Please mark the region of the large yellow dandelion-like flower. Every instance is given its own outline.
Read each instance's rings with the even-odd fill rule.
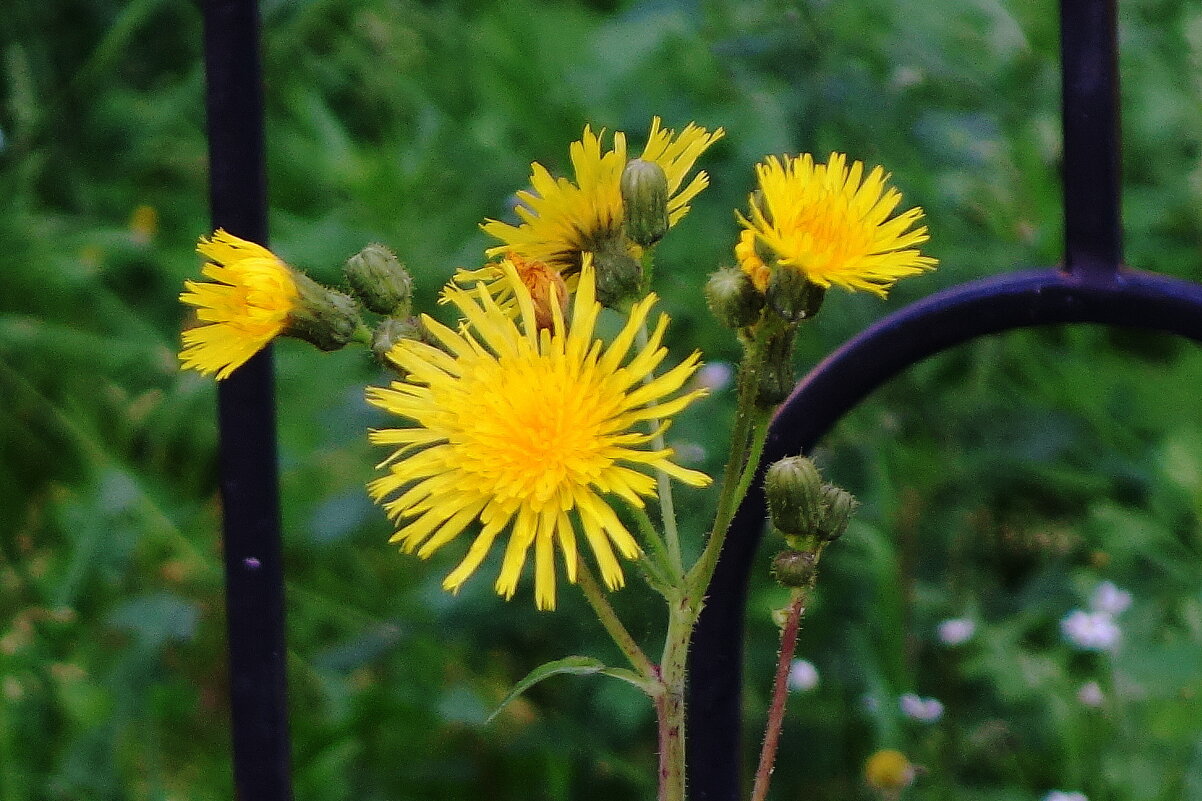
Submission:
[[[568,581],[576,581],[578,531],[583,533],[609,589],[623,585],[623,573],[614,552],[635,559],[641,548],[610,506],[608,495],[638,507],[657,493],[651,472],[659,470],[696,487],[709,482],[706,475],[672,464],[673,450],[644,448],[668,423],[661,423],[656,432],[640,430],[651,420],[666,421],[705,392],[693,391],[671,398],[699,365],[697,353],[658,377],[650,377],[667,352],[661,345],[668,318],[661,314],[647,345],[632,352],[635,337],[656,300],[653,295],[635,304],[623,329],[606,348],[593,334],[599,312],[591,260],[585,259],[569,325],[553,303],[554,325],[539,329],[528,290],[511,274],[520,313],[518,321],[503,312],[483,286],[471,291],[448,286],[445,294],[466,319],[460,332],[423,317],[424,324],[445,350],[412,340],[401,341],[388,355],[407,378],[367,392],[370,403],[413,422],[409,427],[372,431],[371,442],[400,447],[384,464],[388,472],[368,487],[399,527],[391,540],[425,558],[456,538],[476,520],[480,525],[463,561],[444,579],[443,587],[454,592],[473,574],[500,535],[508,537],[495,590],[507,599],[513,596],[530,548],[534,550],[535,600],[540,609],[555,608],[554,551],[561,550]]]
[[[215,372],[218,380],[224,379],[283,331],[298,300],[298,290],[290,268],[266,248],[218,229],[210,239],[201,238],[196,249],[211,261],[204,266],[203,273],[216,283],[187,281],[179,300],[197,307],[197,317],[205,324],[183,331],[180,357],[183,369],[194,369],[206,375]]]
[[[886,184],[889,176],[878,166],[863,178],[864,166],[859,160],[847,167],[845,155],[832,153],[826,165],[816,165],[809,154],[780,160],[772,156],[757,166],[760,194],[752,197],[750,218],[737,215],[745,230],[735,252],[740,264],[761,290],[765,289],[771,272],[756,248],[762,245],[782,268],[800,270],[811,282],[825,288],[835,285],[850,290],[865,290],[883,297],[897,280],[935,268],[937,260],[922,255],[913,247],[929,240],[925,225],[910,230],[924,215],[918,206],[889,219],[901,200],[901,193]]]
[[[523,222],[517,226],[489,219],[482,226],[484,231],[505,243],[487,251],[490,257],[510,250],[528,259],[550,265],[568,277],[580,272],[583,253],[601,251],[622,237],[623,211],[620,183],[628,159],[625,133],[615,131],[612,150],[603,150],[601,139],[605,130],[596,135],[586,126],[581,140],[573,143],[569,151],[576,181],[554,177],[539,162],[532,163],[531,189],[517,192],[520,203],[515,210]],[[668,182],[669,225],[675,225],[689,211],[689,204],[708,184],[708,175],[703,171],[684,184],[698,157],[725,133],[721,128],[711,133],[691,122],[678,136],[674,131],[662,128],[658,116],[652,122],[647,144],[641,157],[662,167]]]

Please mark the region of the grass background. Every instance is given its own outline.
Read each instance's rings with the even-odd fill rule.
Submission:
[[[344,258],[372,240],[392,246],[413,270],[425,305],[456,266],[475,265],[486,242],[476,223],[504,213],[534,159],[561,171],[584,123],[627,131],[636,147],[654,113],[678,129],[691,119],[729,133],[702,161],[714,182],[659,251],[659,285],[677,353],[700,347],[710,362],[734,360],[738,349],[699,302],[698,286],[729,254],[755,162],[768,153],[841,151],[890,169],[908,201],[925,207],[940,271],[900,285],[887,302],[835,292],[799,347],[799,372],[879,316],[948,285],[1060,258],[1057,26],[1053,5],[1020,0],[809,2],[450,2],[266,0],[264,18],[272,246],[287,259],[332,283]],[[855,526],[829,555],[798,653],[819,666],[820,688],[794,699],[785,732],[775,798],[863,799],[862,760],[879,747],[900,747],[926,770],[907,798],[1019,801],[1059,788],[1117,801],[1202,797],[1202,396],[1202,356],[1187,342],[1131,332],[1076,328],[1017,332],[973,343],[918,365],[877,392],[823,442],[820,462],[865,502]],[[176,372],[181,281],[198,273],[195,239],[208,231],[199,10],[184,0],[62,0],[7,9],[0,39],[0,575],[0,799],[220,799],[231,798],[212,382]],[[515,681],[540,662],[575,652],[617,659],[570,591],[556,614],[535,613],[528,591],[503,604],[484,574],[454,598],[438,589],[452,557],[422,563],[387,548],[388,523],[362,491],[377,458],[363,432],[380,421],[362,400],[362,385],[383,380],[360,351],[324,355],[290,341],[277,347],[296,797],[318,801],[649,798],[653,793],[654,719],[638,692],[617,684],[566,677],[538,687],[488,727],[482,721]],[[1202,7],[1185,0],[1126,0],[1121,4],[1126,251],[1133,266],[1201,280]],[[1114,655],[1082,654],[1062,641],[1057,623],[1106,578],[1134,593]],[[672,442],[699,468],[720,470],[731,398],[718,392],[678,420]],[[761,716],[775,649],[768,612],[782,600],[765,573],[752,598],[747,714]],[[617,599],[637,635],[655,641],[659,615],[630,585]],[[945,702],[942,721],[921,725],[898,714],[896,697],[911,690]],[[949,650],[933,636],[938,620],[965,614],[979,623],[973,641]],[[1076,689],[1092,679],[1105,688],[1102,708],[1081,706]],[[685,490],[686,508],[702,509],[713,498]],[[696,512],[685,521],[695,544],[705,520]]]

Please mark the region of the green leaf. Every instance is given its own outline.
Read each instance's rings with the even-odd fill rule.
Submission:
[[[484,722],[489,724],[512,701],[531,687],[549,677],[562,674],[575,675],[587,675],[600,674],[626,681],[651,695],[654,689],[652,683],[631,670],[609,667],[595,658],[583,656],[571,656],[546,663],[534,669],[515,685],[510,693]]]

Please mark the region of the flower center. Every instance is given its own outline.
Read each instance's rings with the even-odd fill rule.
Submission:
[[[578,367],[569,366],[562,357],[562,339],[552,340],[550,355],[530,351],[499,360],[482,360],[462,384],[465,395],[452,408],[460,409],[450,439],[457,463],[475,479],[474,486],[499,498],[515,498],[537,510],[552,501],[567,509],[573,488],[588,485],[614,461],[609,455],[606,408],[613,396]]]
[[[783,251],[791,256],[790,261],[808,272],[822,275],[840,271],[853,265],[856,260],[868,254],[872,245],[872,228],[855,215],[843,196],[830,192],[820,192],[818,197],[811,198],[809,203],[798,204],[794,213],[782,220],[779,228],[785,241]]]

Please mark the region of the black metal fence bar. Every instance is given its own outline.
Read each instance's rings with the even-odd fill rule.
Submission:
[[[291,764],[286,701],[284,613],[272,357],[268,347],[219,384],[218,396],[220,486],[224,520],[224,551],[235,789],[239,801],[289,801],[291,797]],[[232,234],[266,245],[267,219],[263,97],[259,51],[259,17],[255,0],[206,0],[203,4],[212,223]]]
[[[1086,280],[1109,280],[1122,260],[1120,161],[1120,120],[1119,113],[1115,0],[1064,0],[1061,5],[1062,111],[1064,148],[1065,267]]]

